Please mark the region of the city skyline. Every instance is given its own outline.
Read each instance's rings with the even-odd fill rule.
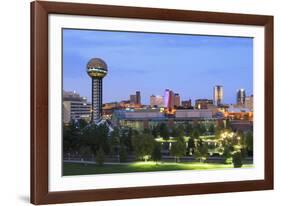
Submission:
[[[163,95],[165,89],[169,88],[179,94],[182,100],[192,99],[193,103],[197,99],[203,98],[212,99],[213,93],[213,86],[218,84],[224,86],[224,96],[223,103],[236,103],[236,91],[242,87],[246,90],[247,96],[252,94],[253,87],[252,70],[253,43],[251,38],[197,36],[191,35],[156,34],[146,33],[124,32],[118,32],[79,30],[70,30],[68,29],[63,31],[63,76],[63,86],[64,90],[72,91],[75,90],[90,101],[91,93],[90,86],[91,82],[85,72],[87,61],[92,57],[99,57],[105,60],[108,65],[108,75],[104,80],[104,89],[103,102],[111,102],[129,99],[129,95],[141,90],[142,104],[149,104],[149,99],[151,95]]]
[[[181,96],[180,97],[180,104],[181,106],[182,102],[189,101],[191,101],[193,107],[196,103],[196,100],[215,100],[212,98],[207,98],[203,97],[196,99],[190,99],[192,98],[186,99],[182,99],[182,98],[181,94],[177,93],[174,94]],[[142,103],[141,101],[141,105],[147,105],[147,106],[151,104],[151,97],[157,97],[155,98],[162,97],[164,102],[165,97],[165,93],[167,89],[165,89],[163,93],[164,93],[164,95],[152,94],[149,97],[149,102],[147,103]],[[112,103],[125,101],[132,102],[132,96],[137,96],[134,94],[128,94],[128,97],[124,99],[112,101],[106,102],[104,102],[104,104],[108,103]],[[80,92],[76,90],[70,91],[72,90],[64,90],[62,91],[67,93],[69,92],[73,92],[76,94],[81,95],[81,98],[86,98],[87,102],[90,103],[91,103],[90,98],[85,97],[87,96],[83,96],[79,93]],[[238,104],[237,101],[237,93],[241,90],[245,91],[243,92],[248,92],[244,89],[238,89],[236,90],[235,99],[236,97],[235,102],[225,103],[226,105],[228,104],[232,105],[233,104]],[[253,97],[253,94],[248,94],[244,97],[246,98]],[[136,92],[140,92],[140,97],[143,98],[142,94],[141,96],[141,91],[134,91]],[[163,106],[165,106],[165,104],[163,101]],[[171,90],[169,90],[173,92],[175,91]],[[213,104],[215,105],[214,102]],[[220,86],[222,86],[221,84]]]

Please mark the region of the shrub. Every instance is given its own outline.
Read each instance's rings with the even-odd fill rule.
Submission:
[[[242,161],[242,156],[241,152],[235,152],[232,157],[233,164],[234,168],[241,168],[243,164]]]
[[[157,162],[156,163],[156,165],[159,160],[160,162],[162,158],[161,147],[161,143],[156,142],[155,141],[154,146],[151,157],[153,161]]]
[[[96,161],[97,165],[101,165],[99,166],[103,165],[104,161],[104,152],[102,148],[103,147],[100,147],[96,154]]]
[[[120,162],[126,162],[127,160],[127,153],[126,149],[124,145],[121,145],[119,154],[119,158]]]

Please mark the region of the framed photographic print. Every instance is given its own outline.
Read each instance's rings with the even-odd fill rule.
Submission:
[[[273,16],[268,16],[163,9],[36,1],[31,3],[31,202],[35,204],[46,204],[151,197],[244,191],[273,189]]]

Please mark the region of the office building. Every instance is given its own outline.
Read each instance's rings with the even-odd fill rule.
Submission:
[[[136,91],[136,104],[141,105],[141,95],[140,91]]]
[[[247,96],[245,99],[245,107],[249,109],[251,111],[253,111],[253,98],[254,100],[253,95],[250,96]]]
[[[173,91],[168,89],[166,89],[164,93],[164,106],[169,109],[174,109],[175,105],[175,95]]]
[[[192,108],[192,104],[191,99],[187,100],[181,102],[181,106],[185,109],[187,109]]]
[[[141,96],[140,91],[136,91],[136,93],[131,95],[130,96],[130,103],[133,105],[139,105],[140,107],[141,103]]]
[[[130,95],[130,103],[132,104],[136,104],[136,95],[132,94],[134,95]]]
[[[166,123],[167,125],[182,124],[186,122],[191,122],[189,123],[198,122],[213,122],[215,123],[218,119],[213,117],[212,110],[196,110],[190,109],[192,110],[180,109],[176,110],[175,114],[174,114],[173,118],[169,118],[161,109],[145,109],[141,110],[136,110],[138,111],[130,110],[115,110],[113,114],[112,122],[114,126],[130,127],[138,130],[139,129],[141,130],[145,128],[151,128],[156,126],[162,123]]]
[[[196,99],[195,102],[195,108],[198,109],[208,109],[212,104],[213,106],[213,100],[207,99]]]
[[[213,93],[213,101],[216,106],[218,106],[222,105],[223,101],[223,86],[219,85],[215,85],[217,86],[214,86]]]
[[[246,93],[247,92],[243,89],[241,89],[237,90],[237,92],[236,101],[237,105],[245,105]]]
[[[155,107],[159,108],[160,107],[164,107],[164,100],[162,96],[158,95],[154,96],[156,95],[151,95],[150,98],[150,105],[151,107]]]
[[[252,121],[253,119],[253,113],[250,109],[243,106],[233,105],[230,105],[224,113],[225,118],[233,120],[245,120]]]
[[[181,101],[180,103],[180,97],[178,93],[175,93],[174,96],[174,105],[176,108],[180,106],[181,104],[180,105]]]
[[[69,122],[74,121],[82,119],[88,122],[91,120],[91,103],[88,103],[86,98],[85,97],[81,97],[79,94],[74,91],[74,92],[63,91],[63,122],[66,124],[71,123]]]
[[[175,114],[175,119],[178,120],[194,120],[196,119],[201,120],[208,119],[212,119],[213,114],[212,110],[208,109],[203,109],[201,110],[177,110]]]

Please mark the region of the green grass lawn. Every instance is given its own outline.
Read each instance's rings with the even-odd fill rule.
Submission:
[[[107,165],[99,166],[94,164],[72,163],[64,163],[63,170],[64,176],[72,175],[76,175],[99,174],[122,173],[141,172],[165,171],[180,170],[199,170],[214,169],[233,168],[233,164],[222,164],[200,163],[160,163],[156,164],[155,162],[134,162],[136,163],[125,164]],[[254,165],[243,165],[243,168],[252,167]]]

